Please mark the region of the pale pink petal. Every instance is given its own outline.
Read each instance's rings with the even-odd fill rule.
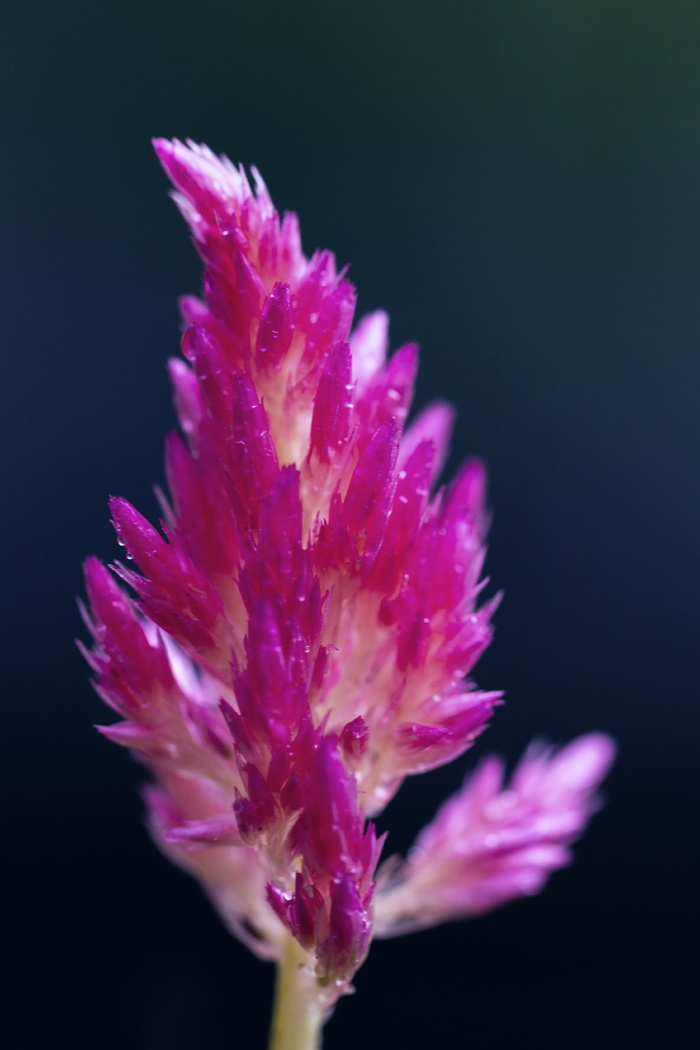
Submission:
[[[387,937],[449,921],[481,914],[516,898],[539,892],[552,872],[570,863],[570,847],[599,805],[595,792],[614,759],[615,747],[610,738],[600,733],[581,737],[556,753],[538,746],[526,753],[506,789],[502,785],[502,764],[488,758],[465,783],[462,791],[448,800],[421,834],[406,861],[391,859],[379,871],[376,898],[376,935]]]

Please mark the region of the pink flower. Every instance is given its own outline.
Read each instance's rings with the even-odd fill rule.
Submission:
[[[167,854],[199,879],[231,930],[261,956],[280,960],[292,934],[329,1003],[346,989],[367,951],[373,930],[375,875],[381,845],[366,818],[380,812],[406,776],[441,765],[465,751],[484,728],[501,694],[479,691],[465,678],[491,640],[490,618],[498,599],[478,605],[484,556],[484,468],[469,462],[450,488],[434,490],[449,447],[452,410],[434,403],[405,430],[416,368],[416,348],[404,347],[387,360],[387,318],[378,312],[351,329],[356,295],[328,252],[303,256],[295,216],[279,218],[256,171],[253,191],[244,173],[202,147],[158,140],[157,150],[206,268],[203,299],[183,299],[183,359],[172,360],[170,369],[181,432],[167,438],[166,465],[170,494],[160,532],[123,498],[110,501],[118,539],[140,571],[117,563],[116,572],[138,596],[134,602],[95,558],[85,565],[94,648],[88,655],[100,696],[125,720],[100,731],[142,755],[154,778],[145,795],[154,837]],[[590,809],[587,792],[604,772],[602,737],[552,759],[532,755],[522,766],[510,795],[498,795],[499,766],[487,764],[419,839],[418,854],[381,881],[377,910],[381,934],[484,909],[536,886],[559,864]],[[572,772],[572,754],[588,753],[588,781]],[[429,885],[442,886],[444,904],[430,899]]]
[[[466,781],[461,791],[443,805],[432,822],[423,830],[404,863],[393,857],[378,872],[376,936],[390,936],[425,928],[447,920],[479,915],[518,897],[539,893],[550,873],[570,863],[569,845],[579,836],[598,805],[594,792],[612,764],[615,748],[610,738],[598,733],[579,738],[555,754],[536,744],[522,758],[507,789],[503,788],[503,763],[495,757],[487,758]]]

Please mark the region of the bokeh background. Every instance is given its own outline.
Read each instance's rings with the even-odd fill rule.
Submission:
[[[273,972],[228,938],[194,884],[159,857],[146,836],[137,795],[141,768],[90,728],[105,717],[71,639],[84,635],[75,607],[83,555],[116,556],[105,499],[121,493],[155,517],[152,483],[162,481],[162,441],[174,418],[163,364],[178,346],[177,295],[199,288],[200,268],[149,145],[150,135],[189,137],[262,170],[278,207],[300,212],[305,249],[330,246],[359,288],[361,313],[383,306],[391,314],[393,347],[416,338],[423,348],[417,405],[446,394],[460,409],[451,467],[474,451],[489,462],[494,513],[488,570],[504,593],[494,645],[477,670],[480,685],[507,689],[507,703],[472,753],[448,769],[410,782],[386,814],[392,850],[404,849],[477,756],[496,748],[515,761],[533,735],[560,741],[592,728],[610,730],[620,742],[619,762],[606,788],[607,805],[577,849],[576,866],[554,877],[545,894],[480,920],[377,945],[327,1029],[328,1050],[462,1046],[476,1049],[694,1047],[698,924],[698,451],[700,447],[700,6],[683,0],[377,0],[280,2],[27,0],[5,7],[0,28],[0,295],[2,530],[2,805],[9,1000],[0,1017],[10,1048],[68,1044],[75,1050],[202,1050],[264,1047]]]

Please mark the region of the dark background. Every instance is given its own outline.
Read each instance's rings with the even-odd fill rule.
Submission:
[[[392,346],[417,338],[423,351],[417,403],[448,395],[460,409],[451,469],[471,451],[489,461],[494,518],[488,569],[505,593],[493,646],[476,671],[481,686],[507,689],[507,703],[473,753],[447,770],[408,783],[387,814],[392,850],[403,849],[477,756],[496,748],[515,760],[534,734],[560,741],[590,729],[610,730],[620,742],[619,762],[606,788],[607,805],[579,846],[575,866],[555,876],[544,895],[476,921],[375,945],[357,980],[358,995],[341,1002],[327,1032],[328,1050],[462,1046],[476,1049],[694,1047],[698,884],[698,455],[700,448],[700,6],[683,0],[433,0],[122,2],[26,2],[5,7],[0,32],[0,313],[3,601],[2,804],[9,999],[0,1016],[10,1047],[70,1046],[76,1050],[199,1050],[264,1047],[273,972],[226,935],[194,884],[159,857],[142,827],[138,766],[90,728],[105,718],[71,638],[84,634],[75,610],[84,554],[116,555],[105,499],[121,493],[155,517],[152,483],[162,480],[162,439],[174,422],[163,363],[178,346],[177,294],[199,288],[199,266],[149,145],[150,135],[192,137],[262,170],[277,206],[299,211],[305,248],[332,247],[360,290],[360,312],[384,306],[392,318]]]

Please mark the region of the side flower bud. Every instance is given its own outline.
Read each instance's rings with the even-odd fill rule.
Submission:
[[[376,898],[376,936],[387,937],[426,928],[445,921],[479,915],[516,898],[539,893],[551,872],[567,865],[571,858],[569,847],[581,833],[599,805],[595,792],[614,759],[615,747],[609,736],[594,733],[577,739],[557,753],[534,744],[520,762],[507,789],[503,786],[503,763],[493,756],[482,762],[460,791],[443,805],[432,822],[420,834],[406,861],[390,858],[379,871]]]

